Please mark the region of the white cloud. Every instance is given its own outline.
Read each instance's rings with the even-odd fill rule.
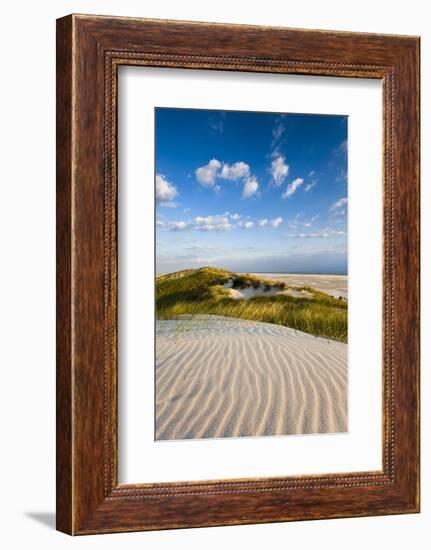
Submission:
[[[205,232],[212,231],[226,231],[234,228],[234,225],[230,223],[228,216],[224,215],[212,215],[208,216],[198,216],[191,220],[187,221],[176,221],[169,223],[168,228],[172,231],[180,231],[188,229],[196,231],[201,231]]]
[[[208,231],[226,231],[232,229],[233,227],[234,226],[229,223],[219,223],[215,224],[205,224],[199,227],[199,230],[207,232]]]
[[[249,165],[241,161],[238,161],[230,165],[226,163],[224,164],[220,173],[220,177],[224,179],[232,180],[236,180],[248,177],[250,173],[250,169]]]
[[[211,215],[206,217],[199,216],[194,218],[193,222],[198,226],[211,225],[216,226],[220,226],[224,225],[225,226],[230,225],[229,218],[225,215]]]
[[[283,222],[283,218],[282,217],[278,217],[273,219],[272,218],[271,223],[270,221],[272,227],[276,228]]]
[[[319,218],[319,214],[314,215],[310,219],[301,221],[301,219],[303,215],[301,214],[297,214],[294,218],[293,220],[288,223],[288,228],[290,229],[299,230],[300,227],[306,227],[308,228],[312,226],[315,221]]]
[[[276,119],[274,126],[272,130],[272,136],[271,149],[273,150],[271,154],[272,158],[275,158],[279,153],[279,148],[282,144],[284,140],[282,139],[284,134],[286,130],[286,126],[283,120],[286,116],[284,114],[280,114]]]
[[[206,166],[199,167],[195,170],[196,180],[204,187],[211,188],[218,194],[221,190],[221,186],[215,183],[217,179],[224,179],[234,181],[242,180],[244,183],[242,198],[248,198],[256,194],[259,187],[257,178],[251,174],[249,165],[242,161],[236,162],[230,165],[227,163],[223,163],[216,159],[211,159]]]
[[[343,206],[347,204],[348,200],[347,197],[343,197],[345,198],[341,198],[330,206],[330,211],[333,211],[343,207]]]
[[[310,220],[303,222],[302,226],[303,225],[305,227],[311,227],[315,221],[319,218],[319,214],[315,214]]]
[[[317,180],[313,180],[312,182],[307,184],[304,188],[304,191],[307,192],[311,190],[316,186],[317,182]]]
[[[347,155],[348,149],[348,144],[347,139],[342,141],[341,142],[338,146],[334,151],[334,154],[337,155],[343,155],[343,156]]]
[[[166,179],[164,175],[156,174],[156,201],[163,203],[168,203],[172,201],[179,194],[175,186]]]
[[[249,176],[245,181],[243,189],[242,197],[245,198],[249,198],[256,194],[259,188],[259,184],[257,178],[254,176]]]
[[[209,123],[211,130],[215,133],[223,133],[224,127],[223,121],[221,120],[219,121],[212,121]]]
[[[340,210],[337,210],[332,213],[331,216],[333,218],[342,218],[345,216],[346,212],[345,208]],[[337,221],[342,221],[340,220],[339,220]]]
[[[255,222],[251,221],[239,221],[236,226],[236,227],[244,229],[250,229],[255,226]]]
[[[288,237],[297,238],[327,238],[333,236],[343,236],[347,234],[343,231],[339,231],[331,229],[324,229],[317,232],[303,233],[288,235]]]
[[[272,162],[270,171],[275,184],[277,186],[281,185],[288,174],[289,166],[285,162],[285,157],[279,154]]]
[[[282,198],[288,198],[292,196],[296,191],[304,182],[305,181],[301,178],[296,178],[293,182],[288,185],[285,192],[282,194]]]
[[[165,202],[161,202],[159,203],[160,205],[161,206],[169,208],[176,208],[180,206],[180,203],[173,201],[169,201]]]
[[[281,216],[271,219],[267,218],[253,219],[249,216],[244,216],[237,214],[226,213],[204,216],[197,216],[188,220],[173,221],[168,223],[160,220],[157,221],[157,225],[171,231],[177,232],[187,230],[203,232],[209,232],[213,231],[217,232],[228,231],[235,229],[251,229],[255,227],[264,228],[268,227],[277,228],[284,222]]]
[[[243,222],[240,226],[244,228],[245,229],[250,229],[254,226],[254,222],[250,221],[246,221],[248,222]]]
[[[169,224],[169,229],[172,231],[181,231],[189,228],[189,222],[181,221],[174,221]]]
[[[263,219],[258,220],[258,223],[259,227],[266,227],[270,225],[271,227],[276,228],[283,222],[283,218],[281,216],[270,220],[265,218]]]
[[[211,159],[207,165],[200,167],[195,170],[196,179],[202,186],[207,187],[212,187],[215,183],[215,181],[221,167],[221,162],[216,159]]]
[[[285,131],[285,125],[280,120],[274,127],[272,131],[273,145],[280,140]]]
[[[340,182],[344,183],[347,181],[348,173],[346,169],[342,168],[338,170],[336,178],[335,177],[336,182]]]

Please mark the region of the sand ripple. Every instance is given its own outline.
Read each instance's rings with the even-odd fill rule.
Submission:
[[[213,316],[192,316],[179,320],[157,322],[156,359],[156,439],[161,440],[346,432],[347,428],[347,345],[272,324]]]

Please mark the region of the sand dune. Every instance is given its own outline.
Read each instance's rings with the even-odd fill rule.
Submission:
[[[305,286],[311,287],[337,298],[341,296],[346,299],[348,298],[348,279],[346,275],[327,275],[305,274],[288,274],[266,273],[255,273],[254,275],[264,279],[266,278],[275,281],[285,282],[288,285],[300,287]]]
[[[344,432],[347,428],[347,345],[276,325],[215,316],[191,316],[182,320],[157,321],[156,360],[156,439],[161,440]]]
[[[238,300],[244,299],[247,300],[255,297],[262,296],[264,297],[282,295],[289,295],[298,298],[306,298],[313,299],[313,294],[304,290],[295,289],[290,287],[284,290],[277,287],[267,288],[263,283],[257,287],[252,286],[240,288],[233,288],[233,279],[222,285],[223,289],[227,289],[231,298]]]

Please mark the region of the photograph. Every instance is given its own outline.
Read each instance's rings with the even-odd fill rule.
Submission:
[[[155,441],[348,433],[348,115],[265,112],[155,107]]]

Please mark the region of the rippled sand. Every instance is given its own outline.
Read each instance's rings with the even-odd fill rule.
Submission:
[[[345,432],[347,428],[347,345],[276,325],[215,316],[191,316],[185,319],[169,321],[157,321],[156,360],[156,440],[260,436]]]

